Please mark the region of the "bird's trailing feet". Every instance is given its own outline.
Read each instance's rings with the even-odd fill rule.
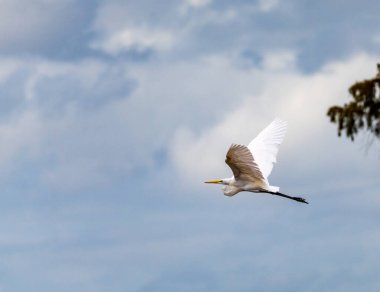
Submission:
[[[293,199],[299,202],[306,203],[304,204],[309,204],[304,198],[300,197],[293,197]]]
[[[304,198],[300,197],[295,197],[291,196],[278,192],[274,192],[263,190],[258,191],[261,192],[262,192],[271,194],[283,197],[297,201],[302,203],[309,204]]]
[[[305,199],[301,197],[297,197],[289,196],[279,192],[271,192],[272,194],[284,197],[290,199],[297,201],[302,203],[309,204]]]

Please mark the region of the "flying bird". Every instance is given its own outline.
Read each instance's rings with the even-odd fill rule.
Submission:
[[[226,196],[233,196],[242,191],[247,191],[257,193],[266,193],[283,197],[307,204],[309,203],[303,198],[290,196],[279,192],[279,187],[270,185],[268,181],[268,177],[272,171],[273,165],[276,161],[279,146],[282,142],[286,132],[287,122],[279,119],[276,119],[257,135],[247,146],[236,144],[231,145],[227,153],[225,162],[231,169],[233,173],[233,177],[223,179],[207,181],[205,183],[221,184],[225,185],[222,189]]]

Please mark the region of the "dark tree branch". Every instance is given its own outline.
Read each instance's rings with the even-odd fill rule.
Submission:
[[[353,99],[348,103],[341,106],[336,105],[329,108],[326,114],[329,116],[332,123],[337,123],[338,127],[338,136],[341,136],[342,132],[345,131],[346,136],[352,140],[353,140],[360,130],[366,129],[373,134],[376,138],[380,138],[380,64],[377,64],[378,74],[372,79],[362,81],[354,84],[349,88],[349,92]]]

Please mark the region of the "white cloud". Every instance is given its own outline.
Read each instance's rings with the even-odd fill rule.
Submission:
[[[92,30],[96,36],[89,45],[92,49],[101,50],[111,55],[116,55],[121,53],[136,52],[143,52],[152,50],[159,51],[166,51],[171,49],[178,41],[182,27],[177,21],[179,6],[171,4],[169,5],[163,3],[158,5],[152,5],[143,2],[129,1],[108,1],[100,4],[96,17],[93,23]]]
[[[286,50],[288,51],[272,51],[266,52],[263,54],[263,58],[262,65],[263,66],[265,70],[273,71],[278,70],[291,71],[295,69],[297,57],[295,52]]]
[[[157,30],[152,30],[145,28],[128,28],[121,31],[116,32],[108,36],[101,40],[95,42],[90,46],[93,48],[102,50],[109,54],[113,55],[132,50],[135,50],[141,52],[151,49],[158,50],[165,50],[170,49],[174,42],[174,37],[169,31]]]

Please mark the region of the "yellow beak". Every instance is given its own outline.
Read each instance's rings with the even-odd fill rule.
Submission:
[[[222,180],[210,180],[212,181],[207,181],[204,183],[212,183],[216,184],[221,183],[224,181]]]

